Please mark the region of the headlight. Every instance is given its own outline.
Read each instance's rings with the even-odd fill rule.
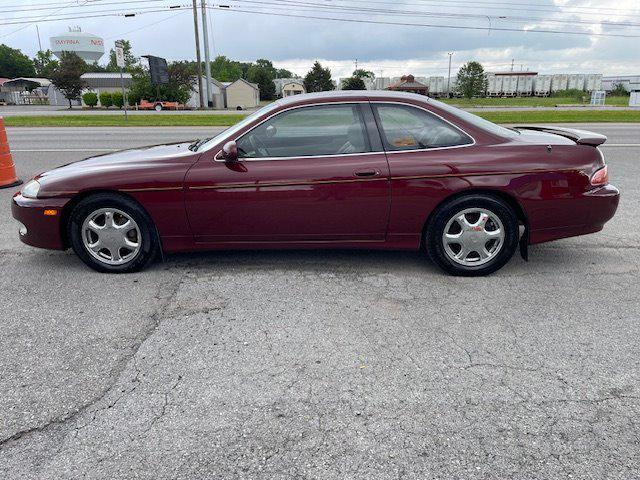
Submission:
[[[40,183],[35,180],[31,180],[22,188],[21,193],[23,197],[36,199],[40,188]]]

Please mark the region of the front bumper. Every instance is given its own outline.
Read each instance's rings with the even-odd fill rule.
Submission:
[[[14,195],[12,202],[12,216],[21,224],[19,228],[20,241],[28,245],[40,248],[62,250],[66,249],[63,239],[61,225],[62,210],[70,199],[66,198],[34,199],[23,197],[19,192]],[[45,215],[45,210],[50,211],[56,211],[56,215]]]
[[[577,215],[581,212],[581,218],[586,219],[584,224],[566,227],[535,230],[531,230],[529,244],[541,243],[563,238],[598,232],[602,230],[606,222],[610,220],[614,215],[619,204],[620,192],[615,186],[607,184],[599,188],[583,193],[573,203],[576,208]]]

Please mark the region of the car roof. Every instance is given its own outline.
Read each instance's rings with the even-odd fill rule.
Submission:
[[[331,101],[338,101],[359,98],[367,98],[373,100],[391,100],[428,102],[430,99],[428,96],[405,92],[401,92],[386,90],[346,90],[342,91],[328,91],[295,95],[278,100],[276,103],[282,106],[290,106],[300,104],[311,104],[316,102]]]

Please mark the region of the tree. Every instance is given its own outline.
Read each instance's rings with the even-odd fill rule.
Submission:
[[[10,78],[25,77],[35,77],[35,68],[32,60],[17,49],[13,49],[4,44],[0,44],[0,77]]]
[[[629,96],[629,92],[626,89],[623,83],[617,83],[613,85],[613,88],[610,93],[613,96]]]
[[[280,69],[276,69],[274,78],[298,78],[298,76],[286,69],[282,68]]]
[[[363,79],[368,78],[366,79],[374,80],[375,78],[375,74],[371,71],[366,70],[362,69],[356,69],[351,76]]]
[[[308,93],[334,90],[334,86],[331,80],[331,72],[329,68],[323,68],[320,63],[316,61],[310,71],[306,75],[304,79],[304,87]]]
[[[211,76],[219,81],[230,82],[243,78],[243,67],[239,62],[233,61],[224,56],[217,56],[211,63]]]
[[[139,63],[139,59],[132,54],[132,48],[131,43],[127,40],[118,40],[122,43],[125,63],[123,70],[129,72]],[[111,72],[119,72],[119,68],[117,64],[115,49],[111,49],[109,55],[109,61],[106,67],[106,71]]]
[[[460,93],[469,99],[473,97],[482,95],[486,92],[488,83],[486,75],[482,66],[479,62],[472,61],[465,64],[459,71],[457,75],[457,88]]]
[[[86,105],[92,108],[96,106],[98,102],[98,97],[96,93],[92,92],[87,92],[81,96],[83,100]]]
[[[342,90],[366,90],[366,86],[362,78],[355,76],[342,80]]]
[[[139,103],[141,99],[154,100],[174,101],[184,103],[188,100],[194,87],[195,79],[192,72],[193,66],[188,62],[173,62],[168,65],[169,84],[164,85],[160,85],[159,88],[152,84],[148,69],[139,67],[132,71],[132,83],[129,91],[128,98],[130,104]]]
[[[258,84],[260,93],[260,100],[273,100],[275,97],[275,85],[273,81],[275,73],[275,70],[271,62],[267,60],[260,59],[248,69],[247,79],[251,82]]]
[[[45,78],[49,79],[52,77],[53,73],[58,66],[59,62],[53,58],[53,53],[49,50],[44,51],[38,51],[33,61],[35,68],[35,72],[37,77]]]
[[[78,55],[72,52],[63,52],[58,66],[53,73],[51,80],[54,85],[65,95],[69,102],[69,108],[72,108],[72,100],[78,100],[84,86],[84,82],[80,77],[86,70],[86,64]]]

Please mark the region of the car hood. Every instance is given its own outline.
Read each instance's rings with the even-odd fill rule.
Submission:
[[[147,166],[159,163],[191,161],[195,153],[188,149],[189,145],[193,142],[182,142],[176,143],[141,147],[113,152],[91,157],[61,166],[50,171],[42,174],[41,177],[46,177],[69,174],[73,172],[100,169],[105,169],[109,170],[118,169],[122,169],[126,170],[131,167],[140,166]]]
[[[188,149],[191,142],[176,143],[129,149],[92,157],[65,165],[43,173],[35,177],[41,184],[40,194],[44,196],[52,196],[68,192],[78,192],[83,190],[101,188],[116,189],[145,187],[149,188],[180,184],[186,171],[201,155]]]

